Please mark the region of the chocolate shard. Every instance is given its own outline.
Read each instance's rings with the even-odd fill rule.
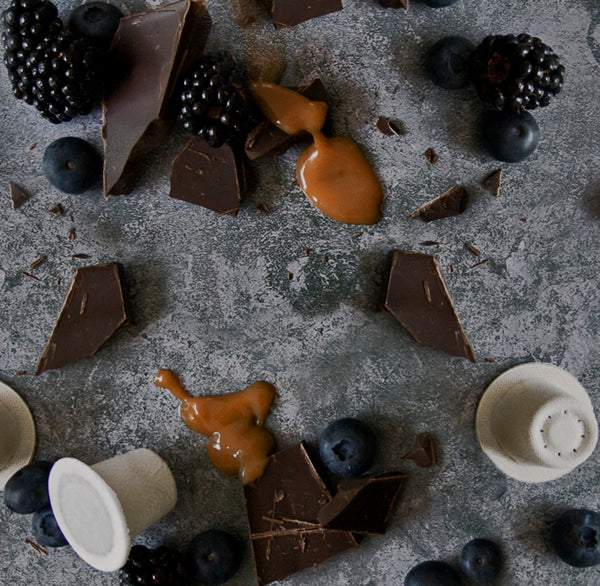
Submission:
[[[402,122],[396,121],[384,116],[379,116],[379,117],[376,123],[376,128],[383,134],[387,136],[402,136],[406,134]]]
[[[92,356],[112,335],[116,330],[128,320],[122,285],[119,272],[120,265],[114,262],[80,268],[76,272],[51,335],[43,351],[36,370],[36,376],[48,370],[62,367],[81,358]]]
[[[16,184],[12,182],[9,182],[9,190],[12,208],[16,210],[28,200],[30,196],[21,188]]]
[[[243,163],[239,160],[231,146],[227,143],[217,148],[210,147],[205,140],[198,137],[193,137],[173,161],[169,197],[202,206],[222,215],[237,215],[242,197],[246,190],[245,170]]]
[[[181,71],[201,55],[208,31],[208,26],[204,3],[200,0],[178,0],[150,10],[121,19],[113,40],[110,56],[118,70],[113,81],[106,90],[103,105],[104,179],[104,195],[116,195],[128,193],[133,189],[137,173],[147,155],[165,141],[172,127],[174,115],[169,103]]]
[[[406,216],[409,218],[418,219],[427,222],[451,216],[458,215],[465,211],[468,200],[468,191],[461,185],[455,185],[446,191],[413,211]]]
[[[376,0],[380,5],[386,8],[393,8],[397,9],[402,8],[406,10],[409,8],[409,0]]]
[[[475,363],[473,350],[454,308],[436,259],[432,255],[401,250],[394,250],[391,255],[392,259],[384,299],[384,307],[404,326],[417,342],[437,348],[451,355],[463,357]]]
[[[323,506],[331,502],[331,496],[308,454],[305,444],[302,442],[292,447],[273,454],[263,476],[254,482],[244,486],[246,504],[252,548],[259,586],[283,579],[304,569],[315,566],[330,557],[356,545],[356,540],[352,533],[324,528],[319,524],[318,515]]]
[[[311,135],[305,132],[294,135],[290,135],[284,132],[267,120],[263,120],[253,129],[249,133],[245,145],[245,151],[246,155],[251,161],[265,155],[271,155],[282,154],[293,145],[304,142],[308,144],[312,141]],[[290,88],[313,101],[321,101],[328,102],[328,95],[325,87],[320,79],[316,79],[305,86]]]
[[[498,169],[490,174],[482,181],[482,185],[495,196],[498,196],[500,191],[501,183],[502,169]]]
[[[343,10],[342,0],[272,0],[271,9],[271,16],[275,29],[286,28],[291,28],[303,22],[338,11]]]
[[[420,433],[416,435],[412,448],[403,457],[403,459],[409,459],[415,462],[417,466],[425,468],[433,467],[436,463],[435,448],[433,437],[428,433]]]
[[[318,515],[318,521],[326,528],[349,531],[360,534],[380,534],[385,532],[393,515],[398,498],[406,482],[407,475],[399,472],[387,472],[365,477],[344,479],[338,486],[338,490],[332,501],[321,508]]]

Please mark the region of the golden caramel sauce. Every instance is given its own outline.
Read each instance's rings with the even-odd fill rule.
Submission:
[[[297,165],[297,178],[302,189],[312,203],[325,214],[335,220],[346,223],[373,224],[380,220],[383,195],[381,185],[369,163],[356,143],[347,137],[325,137],[321,132],[328,106],[323,102],[314,102],[292,90],[271,83],[255,82],[251,86],[252,95],[265,116],[283,131],[292,135],[304,130],[312,134],[314,141],[300,156]]]
[[[154,382],[157,386],[168,389],[173,395],[181,401],[180,414],[185,423],[193,430],[209,437],[208,455],[212,463],[225,474],[239,477],[244,484],[251,482],[262,475],[268,462],[268,457],[275,447],[274,437],[263,427],[276,393],[274,386],[264,381],[258,381],[243,390],[225,394],[193,397],[186,391],[175,373],[167,369],[159,369]]]

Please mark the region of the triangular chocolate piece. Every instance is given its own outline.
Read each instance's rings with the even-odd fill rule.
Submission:
[[[406,134],[403,124],[401,122],[393,120],[391,118],[380,115],[376,123],[376,127],[380,132],[386,136],[402,136]]]
[[[30,196],[26,192],[13,182],[9,182],[10,197],[12,205],[12,208],[16,210],[28,200]]]
[[[253,483],[244,485],[244,489],[252,548],[259,586],[278,580],[282,580],[299,571],[317,565],[333,555],[352,547],[358,543],[351,532],[326,529],[319,524],[318,515],[321,508],[331,501],[331,496],[308,454],[303,442],[273,454],[263,475]]]
[[[246,185],[244,168],[231,146],[227,143],[217,148],[210,147],[205,140],[198,137],[193,137],[177,156],[173,162],[171,177],[170,197],[205,207],[222,215],[237,215],[243,195],[246,189]]]
[[[394,250],[384,300],[384,307],[406,328],[416,341],[439,349],[451,355],[460,356],[475,362],[473,350],[455,311],[435,257],[425,254],[401,250]]]
[[[395,509],[396,502],[408,476],[399,472],[387,472],[371,476],[347,479],[340,482],[337,492],[332,501],[321,508],[318,515],[319,523],[328,528],[348,531],[361,534],[380,534],[385,532]]]
[[[458,215],[466,209],[468,198],[467,190],[461,185],[456,185],[418,208],[410,213],[407,217],[421,220],[427,222],[451,216]]]
[[[409,459],[415,462],[416,465],[420,467],[427,468],[434,466],[436,463],[435,448],[433,437],[428,433],[420,433],[416,435],[413,446],[410,451],[403,456],[403,459]]]
[[[342,0],[272,0],[271,7],[271,13],[273,24],[276,29],[283,28],[291,28],[303,22],[334,12],[343,10]]]
[[[36,376],[47,370],[59,368],[84,357],[92,356],[128,318],[119,272],[119,263],[107,263],[80,268],[76,272],[56,323],[39,361],[36,372]]]
[[[482,182],[483,186],[495,196],[499,195],[501,185],[502,169],[498,169],[487,176]]]

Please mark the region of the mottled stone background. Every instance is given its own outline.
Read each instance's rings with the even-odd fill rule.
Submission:
[[[353,137],[362,146],[383,182],[386,196],[384,220],[372,227],[343,226],[318,213],[294,183],[297,151],[256,164],[256,184],[236,218],[223,217],[169,198],[169,163],[187,139],[181,131],[150,158],[132,195],[103,199],[100,189],[70,197],[51,187],[40,173],[43,149],[55,138],[74,134],[100,146],[100,113],[55,127],[10,95],[5,71],[0,72],[1,197],[0,204],[0,378],[18,391],[29,404],[37,424],[39,458],[74,456],[90,464],[143,445],[159,452],[171,466],[180,491],[177,509],[134,541],[154,546],[164,542],[182,548],[195,533],[213,527],[229,528],[246,544],[243,567],[231,585],[254,584],[240,485],[215,471],[205,456],[206,439],[195,434],[178,419],[176,400],[151,382],[159,366],[176,370],[192,393],[225,393],[265,378],[276,385],[280,396],[267,422],[281,448],[306,438],[310,443],[332,418],[350,415],[366,419],[379,438],[378,470],[400,468],[411,477],[387,535],[365,539],[359,547],[289,580],[288,585],[394,586],[401,583],[410,567],[428,558],[456,562],[463,544],[480,535],[498,540],[508,559],[501,585],[592,585],[600,582],[600,569],[573,570],[553,556],[548,537],[551,522],[562,509],[579,505],[600,510],[598,455],[561,480],[532,486],[506,479],[481,452],[474,435],[474,413],[479,396],[494,377],[513,365],[534,360],[556,363],[578,377],[600,409],[600,293],[598,274],[600,227],[600,9],[597,0],[461,0],[452,7],[434,10],[415,0],[408,11],[384,9],[371,0],[345,0],[344,11],[280,32],[264,21],[240,30],[226,0],[213,0],[209,8],[213,23],[208,49],[231,51],[240,57],[279,50],[287,56],[286,84],[298,85],[320,76],[330,93],[332,128]],[[565,89],[547,108],[535,114],[543,134],[537,151],[525,162],[505,166],[499,198],[482,189],[480,181],[499,166],[481,148],[476,126],[482,107],[472,89],[450,92],[434,87],[423,75],[423,58],[429,46],[443,35],[460,34],[478,43],[487,33],[537,34],[561,56],[567,69]],[[136,324],[119,332],[95,357],[37,377],[32,375],[76,267],[114,260],[124,263]],[[392,247],[437,254],[454,303],[478,357],[476,365],[417,344],[389,314],[374,311],[386,255]],[[0,507],[0,582],[4,585],[117,585],[117,577],[92,570],[67,547],[42,556],[26,545],[31,520]],[[408,212],[459,181],[473,193],[468,210],[460,216],[427,224],[405,218]],[[432,431],[439,447],[440,465],[427,471],[401,459],[417,432]],[[380,114],[403,121],[407,135],[388,138],[374,128]],[[33,197],[19,209],[11,210],[7,181],[19,182]],[[145,8],[138,0],[118,4],[131,13]],[[432,166],[422,154],[430,146],[440,155]],[[47,211],[59,202],[68,214],[58,218]],[[29,264],[43,254],[48,260],[30,271]],[[468,241],[483,253],[479,259],[464,246]],[[63,17],[75,2],[59,2]],[[427,239],[441,242],[436,248],[420,245]],[[77,252],[90,255],[86,261],[71,258]],[[264,201],[271,213],[256,209]]]

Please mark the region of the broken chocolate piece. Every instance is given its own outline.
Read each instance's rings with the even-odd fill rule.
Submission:
[[[10,200],[11,198],[12,208],[16,210],[28,200],[30,196],[26,192],[13,182],[9,182]]]
[[[170,197],[205,207],[222,215],[237,215],[242,197],[246,189],[245,173],[243,163],[237,159],[235,151],[227,143],[217,148],[210,147],[205,140],[198,137],[193,137],[175,159],[173,163],[171,176]]]
[[[386,8],[393,8],[397,9],[402,8],[407,10],[409,6],[409,0],[376,0],[380,5]]]
[[[416,435],[412,449],[404,455],[402,459],[409,459],[415,462],[417,466],[425,468],[433,467],[436,463],[435,449],[433,437],[428,433],[420,433]]]
[[[128,318],[126,310],[118,264],[114,262],[80,268],[76,272],[56,323],[37,366],[36,376],[50,369],[59,368],[84,357],[92,356]]]
[[[271,16],[275,29],[286,28],[291,28],[303,22],[334,12],[343,10],[342,0],[272,0],[271,11]]]
[[[403,126],[401,122],[393,120],[387,117],[380,116],[376,123],[376,128],[382,133],[387,136],[402,136],[406,134]]]
[[[331,496],[308,454],[303,442],[292,447],[273,454],[263,476],[254,482],[244,486],[251,541],[259,585],[267,584],[277,580],[282,580],[299,571],[315,566],[328,558],[357,544],[351,532],[326,529],[318,521],[319,511],[332,500]]]
[[[337,492],[332,501],[320,509],[318,519],[323,526],[332,529],[344,530],[360,534],[380,534],[385,532],[395,509],[396,503],[400,493],[407,479],[407,475],[397,472],[387,472],[371,476],[345,479],[340,482]]]
[[[439,158],[436,152],[430,147],[428,148],[427,148],[424,154],[424,155],[429,163],[434,164],[438,159]]]
[[[461,185],[456,185],[411,212],[407,217],[421,220],[427,222],[451,216],[458,215],[465,211],[468,200],[468,191]]]
[[[207,34],[206,18],[202,18],[205,7],[201,0],[179,0],[169,4],[121,19],[113,40],[111,56],[119,71],[111,87],[107,89],[103,103],[104,179],[104,195],[117,195],[131,192],[133,188],[136,174],[139,167],[150,152],[164,142],[171,130],[174,114],[169,107],[169,100],[174,90],[180,72],[201,54]]]
[[[63,215],[64,211],[62,205],[58,203],[50,209],[49,212],[50,213],[57,216]]]
[[[498,196],[500,191],[501,183],[502,169],[498,169],[490,174],[483,180],[482,185],[495,196]]]
[[[270,154],[274,155],[283,153],[293,145],[304,142],[308,144],[313,140],[309,133],[304,132],[294,135],[289,135],[278,128],[268,120],[263,120],[252,130],[248,134],[245,146],[245,151],[246,155],[250,160],[254,160],[262,156]],[[328,102],[328,94],[323,84],[319,78],[307,85],[296,88],[290,88],[311,100]]]
[[[404,326],[417,342],[432,346],[449,354],[466,358],[475,363],[473,350],[455,311],[436,259],[431,255],[401,250],[394,250],[385,295],[384,306]]]

